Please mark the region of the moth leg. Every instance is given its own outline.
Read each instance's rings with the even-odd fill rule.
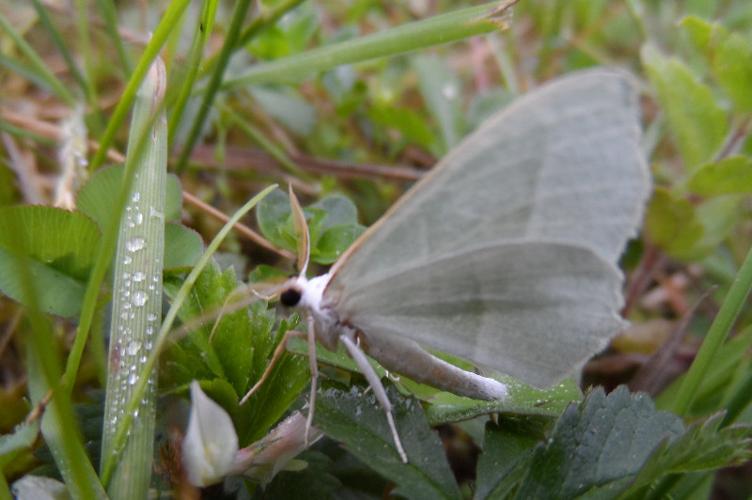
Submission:
[[[401,459],[404,464],[408,462],[407,456],[400,440],[393,417],[391,404],[387,396],[385,389],[376,373],[363,352],[347,335],[342,335],[338,338],[343,344],[363,375],[365,376],[377,399],[385,412],[389,427],[392,434],[393,440]]]
[[[287,341],[291,338],[296,337],[301,337],[304,335],[301,331],[289,330],[284,335],[282,339],[275,349],[271,359],[264,371],[262,375],[253,387],[244,395],[239,404],[242,405],[256,392],[269,377],[273,369],[279,361],[286,348]]]
[[[309,434],[313,421],[315,406],[317,389],[318,375],[318,369],[316,353],[315,322],[313,315],[309,313],[307,316],[307,330],[308,350],[309,364],[311,379],[311,386],[309,400],[309,409],[306,421],[305,432],[304,436],[306,447],[309,442]]]

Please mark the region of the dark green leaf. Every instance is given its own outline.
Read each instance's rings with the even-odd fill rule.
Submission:
[[[315,451],[308,451],[301,455],[299,459],[304,461],[308,464],[303,470],[295,472],[289,471],[282,471],[273,479],[271,483],[254,497],[260,499],[287,499],[304,498],[308,500],[328,500],[332,498],[334,493],[341,488],[341,482],[331,474],[333,462],[325,455]]]
[[[397,484],[396,492],[410,499],[460,498],[460,493],[446,459],[443,449],[436,433],[430,429],[420,404],[415,400],[402,397],[394,390],[388,389],[388,397],[392,404],[396,425],[409,461],[406,465],[401,460],[394,446],[383,409],[379,406],[372,393],[365,394],[355,386],[349,391],[331,388],[320,392],[317,402],[315,418],[316,425],[330,437],[343,443],[346,448],[361,461],[379,473]]]
[[[85,287],[85,283],[97,249],[100,236],[96,226],[89,218],[79,213],[45,206],[10,206],[0,208],[0,290],[13,299],[21,301],[23,296],[17,261],[11,252],[19,242],[26,251],[40,306],[43,311],[66,317],[75,316],[79,310]]]
[[[584,494],[593,488],[635,476],[654,450],[667,440],[674,440],[682,434],[684,429],[680,418],[669,413],[656,411],[650,398],[643,394],[631,395],[623,385],[607,396],[602,389],[595,389],[579,406],[571,405],[557,422],[550,438],[536,448],[529,470],[517,493],[517,498],[531,499],[540,498],[573,498]]]
[[[535,445],[543,438],[541,428],[528,420],[516,419],[506,419],[497,424],[490,422],[486,424],[483,451],[478,461],[475,500],[506,498],[511,491],[522,478],[532,457]]]

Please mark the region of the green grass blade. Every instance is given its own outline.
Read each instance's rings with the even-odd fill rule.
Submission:
[[[119,451],[124,443],[133,422],[133,414],[148,387],[149,375],[155,367],[160,353],[164,346],[180,308],[187,298],[194,284],[222,242],[239,220],[259,202],[278,186],[271,185],[253,197],[234,214],[223,227],[208,246],[196,265],[191,271],[183,283],[166,315],[154,344],[154,348],[147,360],[143,365],[138,379],[117,430],[112,440],[112,453],[102,457],[102,481],[106,486],[111,479],[115,466],[118,461]]]
[[[252,84],[267,83],[291,83],[340,65],[357,63],[383,57],[391,56],[463,39],[472,36],[490,32],[499,28],[494,21],[495,9],[499,4],[495,2],[459,10],[427,19],[407,24],[367,36],[325,46],[268,63],[255,65],[242,75],[227,81],[223,86],[224,90]]]
[[[283,15],[303,2],[303,0],[283,0],[275,5],[264,9],[255,17],[241,35],[238,42],[232,50],[235,51],[242,48],[258,34],[266,28],[275,24]],[[213,72],[218,60],[219,55],[215,55],[207,60],[200,72],[200,76],[203,77]]]
[[[165,209],[167,152],[167,133],[165,113],[162,105],[166,84],[165,69],[161,59],[157,58],[139,91],[133,113],[128,149],[129,155],[138,154],[137,158],[127,158],[127,162],[134,162],[136,172],[125,215],[121,220],[114,269],[108,375],[102,445],[102,456],[112,454],[112,439],[137,379],[136,373],[145,362],[153,347],[153,336],[161,316],[162,296],[162,267],[164,259]],[[116,470],[108,486],[108,492],[113,499],[147,498],[151,478],[156,406],[156,371],[149,374],[148,389],[133,412],[139,417],[130,433]],[[136,146],[141,136],[148,137],[142,152]]]
[[[22,65],[27,70],[23,73],[27,78],[31,78],[35,83],[42,85],[53,92],[67,104],[72,105],[76,102],[76,98],[58,78],[48,69],[46,64],[33,48],[24,39],[21,35],[14,30],[9,20],[0,11],[0,30],[4,31],[9,35],[20,51],[28,60],[28,65]],[[2,63],[7,66],[7,61],[14,61],[10,57],[2,56]]]
[[[189,98],[201,64],[201,60],[206,41],[212,31],[218,3],[218,0],[205,0],[199,20],[199,28],[196,32],[189,54],[185,63],[187,71],[182,78],[182,84],[178,92],[176,100],[172,107],[168,127],[168,136],[171,144],[172,144],[178,127],[183,116],[186,104]]]
[[[700,386],[706,375],[716,353],[727,337],[746,300],[752,286],[752,249],[750,249],[731,286],[718,313],[713,321],[692,365],[687,373],[684,381],[680,388],[673,406],[673,412],[683,416],[688,410]]]
[[[110,36],[116,49],[123,73],[127,77],[132,73],[132,63],[126,50],[118,29],[117,14],[116,8],[112,0],[98,0],[97,3],[103,19],[105,23],[107,32]]]
[[[209,83],[208,88],[202,99],[199,109],[194,119],[176,166],[176,172],[181,172],[188,163],[188,159],[204,125],[215,96],[221,86],[224,73],[237,41],[239,38],[242,25],[252,0],[238,0],[235,5],[231,18],[231,23],[225,40]]]
[[[310,177],[307,173],[300,169],[289,157],[282,148],[278,146],[272,141],[266,138],[262,132],[229,107],[223,105],[222,109],[235,124],[254,142],[273,157],[287,172],[305,179]]]
[[[51,20],[44,5],[38,0],[32,0],[35,9],[42,25],[45,29],[50,37],[53,43],[65,61],[69,71],[76,81],[81,89],[82,92],[89,100],[91,93],[89,85],[79,67],[74,60],[70,52],[59,31],[54,25]]]
[[[116,133],[124,121],[135,98],[138,89],[152,62],[158,54],[162,46],[167,39],[171,31],[178,25],[178,21],[189,4],[191,0],[173,0],[161,19],[136,66],[114,111],[99,142],[100,144],[90,164],[90,171],[92,172],[101,166],[106,158],[107,152],[114,139]]]

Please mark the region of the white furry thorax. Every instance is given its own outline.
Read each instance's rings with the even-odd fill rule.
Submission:
[[[314,328],[316,337],[323,345],[332,350],[336,349],[338,339],[341,334],[354,335],[354,330],[341,324],[338,315],[325,300],[323,294],[332,276],[328,273],[309,280],[303,276],[294,278],[291,284],[301,292],[301,297],[296,307],[306,310],[314,320]]]
[[[305,308],[315,315],[322,314],[323,293],[332,276],[329,273],[315,277],[309,280],[303,276],[297,277],[295,283],[301,292],[301,298],[298,306]]]

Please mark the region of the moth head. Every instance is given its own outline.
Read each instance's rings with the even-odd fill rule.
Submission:
[[[330,276],[327,274],[310,279],[310,280],[303,276],[298,276],[290,278],[281,288],[279,296],[280,303],[288,307],[302,307],[312,311],[319,311],[321,307],[323,291],[328,283]]]
[[[301,288],[295,284],[291,284],[282,289],[280,296],[280,303],[287,307],[293,307],[298,306],[303,296],[303,292]]]

